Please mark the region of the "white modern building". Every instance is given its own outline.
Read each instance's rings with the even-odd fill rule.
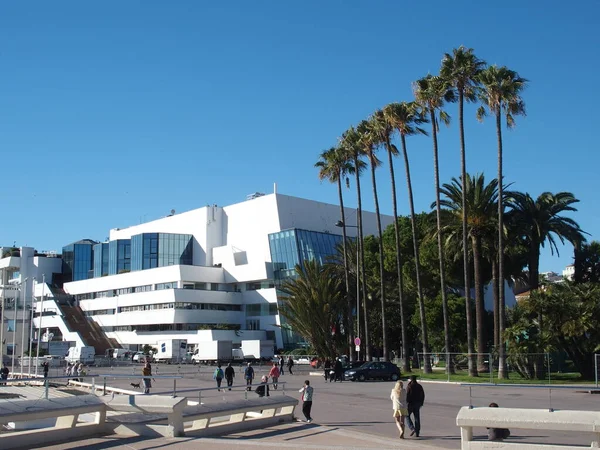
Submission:
[[[99,354],[104,347],[120,346],[134,350],[146,344],[154,345],[162,339],[187,339],[190,350],[202,342],[219,339],[232,340],[234,344],[247,339],[272,339],[278,348],[295,346],[294,336],[282,323],[278,310],[276,287],[277,281],[291,275],[295,265],[306,259],[316,258],[323,260],[335,252],[335,247],[341,240],[341,229],[335,226],[341,215],[339,206],[275,193],[267,195],[252,195],[249,200],[229,206],[210,205],[126,228],[110,230],[109,241],[102,243],[86,240],[75,242],[63,249],[64,291],[53,294],[72,296],[67,304],[46,297],[43,310],[56,309],[56,314],[44,314],[42,328],[52,326],[64,334],[78,332],[82,345],[95,345]],[[364,235],[376,234],[376,218],[375,213],[363,212]],[[348,225],[356,223],[356,210],[348,208],[345,212]],[[383,228],[392,223],[393,217],[382,216]],[[347,226],[347,234],[351,237],[357,236],[356,228]],[[81,321],[91,323],[91,329],[79,325]],[[103,340],[103,344],[94,344],[96,339]],[[72,320],[80,314],[82,320]]]
[[[35,302],[34,297],[40,297],[42,290],[42,281],[46,281],[46,291],[48,293],[55,277],[60,277],[62,270],[62,261],[56,252],[38,252],[32,247],[0,247],[0,352],[5,362],[11,363],[14,356],[19,356],[29,350],[31,338],[36,339],[35,330],[30,326],[32,313],[31,306]]]

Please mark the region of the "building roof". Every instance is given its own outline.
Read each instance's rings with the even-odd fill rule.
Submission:
[[[76,241],[69,244],[65,245],[65,247],[72,245],[78,244],[93,245],[94,245],[100,242],[90,239],[82,239],[77,241]]]

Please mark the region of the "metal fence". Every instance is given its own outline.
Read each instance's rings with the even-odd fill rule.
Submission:
[[[465,353],[417,353],[411,360],[411,372],[420,375],[426,379],[432,379],[459,382],[469,381],[471,377],[469,371],[469,358],[471,358],[473,366],[479,379],[490,383],[503,382],[499,377],[499,363],[498,356],[492,353],[475,353],[471,354]],[[521,381],[525,383],[552,384],[553,363],[550,353],[523,353],[521,354],[506,354],[505,376],[513,381]],[[431,368],[431,373],[425,373],[428,364]],[[401,360],[396,360],[397,365],[401,366]]]
[[[596,353],[594,356],[594,371],[596,375],[596,387],[598,387],[598,380],[600,377],[600,353]]]

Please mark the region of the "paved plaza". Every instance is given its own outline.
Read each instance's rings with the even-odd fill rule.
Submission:
[[[501,407],[586,410],[600,410],[600,396],[557,387],[553,390],[511,387],[477,387],[469,388],[454,384],[422,382],[426,393],[426,401],[421,413],[422,421],[421,438],[400,440],[392,418],[390,394],[393,382],[359,382],[326,383],[322,376],[311,375],[309,367],[298,367],[293,375],[285,374],[279,380],[286,383],[285,394],[296,397],[304,379],[309,379],[315,390],[313,410],[314,423],[306,424],[301,422],[251,431],[219,438],[200,438],[203,444],[215,445],[221,448],[260,447],[299,448],[439,448],[460,449],[460,431],[454,423],[460,406],[473,405],[477,407],[487,406],[492,401],[498,403]],[[119,449],[186,449],[197,448],[198,440],[191,437],[175,439],[118,439],[113,436],[45,447],[52,450],[83,448],[91,450],[104,448]],[[216,387],[212,377],[212,367],[154,365],[156,376],[175,375],[185,377],[176,381],[177,391]],[[513,430],[510,441],[528,443],[559,443],[589,446],[591,436],[560,432]],[[245,392],[240,389],[231,391],[202,391],[202,401],[208,403],[243,397]],[[95,373],[138,376],[142,366],[95,370]],[[170,393],[173,388],[173,380],[157,378],[152,389],[152,393]],[[139,379],[107,378],[107,385],[131,390],[130,382],[139,382]],[[179,396],[187,396],[191,399],[198,399],[198,392],[178,392]],[[475,436],[486,439],[486,429],[475,429]],[[269,370],[266,366],[256,368],[257,378]],[[238,387],[244,382],[239,372],[235,381]],[[271,391],[273,396],[283,392],[280,385],[279,391]],[[295,415],[300,416],[302,411],[298,407]]]

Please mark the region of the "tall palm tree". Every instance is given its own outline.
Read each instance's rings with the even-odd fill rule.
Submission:
[[[442,108],[445,102],[453,100],[453,91],[449,89],[448,84],[441,77],[429,75],[416,81],[414,85],[414,94],[417,102],[421,107],[425,113],[429,114],[429,119],[432,129],[432,133],[434,164],[434,171],[436,202],[437,234],[441,291],[444,329],[444,342],[447,354],[451,351],[450,329],[446,285],[442,228],[441,219],[438,144],[437,136],[438,130],[438,119],[448,125],[450,122],[450,117]],[[453,373],[453,368],[452,359],[448,357],[446,364],[448,373]]]
[[[366,283],[364,249],[362,215],[362,202],[360,176],[362,172],[366,167],[366,163],[361,159],[364,155],[360,141],[360,136],[354,127],[350,127],[342,136],[339,144],[340,148],[353,163],[357,195],[357,210],[358,234],[357,239],[359,248],[360,264],[360,268],[357,268],[357,283],[361,283],[361,293],[363,301],[363,320],[365,355],[367,361],[371,361],[370,339],[368,321],[368,311],[366,299]]]
[[[426,122],[416,103],[400,102],[402,103],[392,103],[386,106],[381,113],[383,120],[392,130],[396,130],[400,137],[405,168],[410,211],[415,262],[415,271],[420,318],[423,350],[424,356],[424,373],[431,373],[431,366],[429,356],[429,343],[422,286],[421,285],[421,269],[414,203],[410,167],[405,137],[417,134],[427,134],[425,130],[418,126]],[[392,155],[399,153],[394,145],[390,145],[389,137],[386,142],[388,153],[390,168],[393,166]],[[395,226],[397,249],[399,253],[399,232],[397,224],[395,193],[395,186],[394,184],[393,198],[394,202]],[[399,254],[397,256],[400,270]]]
[[[473,50],[461,46],[457,49],[453,49],[452,54],[445,53],[439,75],[446,80],[454,87],[458,100],[459,128],[460,135],[462,192],[466,193],[466,155],[464,133],[464,101],[472,102],[476,100],[476,91],[478,75],[485,66],[485,62],[476,57]],[[470,295],[469,264],[467,241],[467,223],[465,214],[462,219],[464,275],[466,309],[468,316],[470,307]],[[467,337],[469,353],[472,353],[473,346],[472,333],[468,327]],[[473,358],[469,356],[469,373],[474,376],[476,372],[473,363]],[[466,198],[462,198],[462,210],[468,213]]]
[[[506,118],[506,124],[509,129],[514,126],[514,116],[519,115],[525,115],[525,104],[520,95],[526,86],[527,80],[519,76],[518,73],[503,66],[499,67],[493,65],[484,69],[479,75],[479,80],[481,87],[479,91],[479,99],[483,105],[477,110],[477,118],[481,121],[486,113],[486,108],[495,116],[498,151],[498,180],[503,180],[503,147],[501,119],[503,112]],[[507,376],[504,344],[501,338],[505,327],[504,264],[504,202],[498,202],[498,259],[497,263],[498,295],[497,322],[497,339],[499,358],[499,378],[503,380]],[[499,198],[503,198],[503,185],[501,181],[498,185],[498,192]]]
[[[477,365],[479,371],[487,371],[484,367],[484,355],[487,351],[485,336],[485,310],[483,294],[484,287],[482,266],[483,256],[483,244],[491,236],[495,234],[496,228],[496,216],[498,196],[498,184],[495,178],[486,185],[483,173],[476,176],[466,176],[466,191],[462,191],[462,181],[453,178],[451,183],[443,185],[441,192],[445,197],[440,204],[452,212],[455,219],[461,219],[467,215],[467,233],[471,240],[474,265],[475,301],[477,330],[477,342],[478,346]],[[451,240],[459,234],[457,220],[453,223],[448,224],[448,236]],[[466,215],[462,205],[462,198],[466,199],[468,213]]]
[[[396,191],[395,174],[393,162],[393,157],[398,155],[397,149],[391,142],[394,128],[386,118],[384,110],[379,110],[374,114],[373,121],[374,128],[372,132],[376,133],[379,141],[384,143],[387,151],[391,182],[394,223],[398,284],[399,306],[401,331],[402,349],[402,370],[405,372],[410,372],[410,362],[408,336],[406,322],[405,306],[402,270],[402,260],[400,250],[400,244],[398,220]]]
[[[357,130],[360,136],[360,141],[363,147],[363,150],[369,161],[372,182],[379,246],[380,291],[381,309],[382,337],[383,357],[386,362],[388,358],[387,333],[385,307],[385,291],[384,268],[384,260],[383,237],[380,214],[375,170],[381,165],[381,161],[377,158],[376,153],[378,143],[375,131],[376,125],[373,118],[368,121],[364,120],[358,125]]]
[[[339,147],[333,147],[321,153],[319,161],[314,166],[319,169],[319,176],[320,180],[326,179],[332,183],[337,183],[340,208],[341,221],[345,224],[345,214],[342,187],[342,180],[344,180],[347,188],[349,188],[349,180],[347,175],[354,173],[354,166],[349,162],[347,154]],[[350,294],[348,262],[346,256],[347,239],[345,226],[342,227],[343,239],[343,249],[344,259],[343,264],[344,268],[347,308],[347,313],[345,326],[348,343],[348,350],[351,360],[355,359],[352,344],[353,328],[352,305]]]
[[[579,202],[571,192],[561,192],[554,194],[545,191],[535,201],[529,194],[513,192],[510,199],[512,211],[509,212],[511,221],[518,223],[529,249],[528,262],[528,276],[530,289],[535,291],[539,286],[539,260],[541,249],[547,242],[552,252],[559,253],[556,238],[562,243],[567,241],[573,244],[581,242],[585,233],[573,219],[560,215],[565,212],[578,211],[572,205]]]

